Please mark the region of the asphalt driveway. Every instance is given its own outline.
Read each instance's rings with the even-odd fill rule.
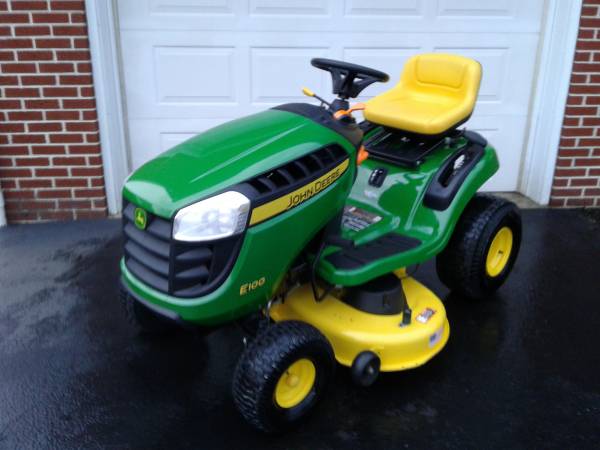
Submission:
[[[236,326],[226,327],[203,339],[187,331],[168,338],[152,339],[135,335],[123,319],[117,295],[118,265],[120,254],[120,220],[14,226],[0,229],[0,448],[15,449],[44,448],[138,448],[149,449],[182,448],[288,448],[292,449],[377,448],[597,448],[600,440],[600,214],[571,210],[526,210],[524,214],[524,243],[512,276],[494,297],[477,304],[448,294],[435,275],[433,264],[424,265],[416,276],[445,299],[452,331],[447,348],[424,367],[407,372],[383,375],[373,387],[363,390],[352,385],[347,369],[338,370],[333,384],[314,416],[300,429],[285,436],[268,437],[255,432],[236,414],[230,395],[230,378],[243,344]]]

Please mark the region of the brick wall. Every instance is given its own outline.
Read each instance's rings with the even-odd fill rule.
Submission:
[[[102,165],[85,14],[83,1],[50,1],[0,0],[0,184],[6,205],[6,213],[9,223],[45,220],[58,220],[103,217],[107,214]]]
[[[582,13],[568,100],[563,125],[551,196],[550,205],[559,207],[600,206],[600,117],[599,113],[600,99],[600,0],[585,0]]]

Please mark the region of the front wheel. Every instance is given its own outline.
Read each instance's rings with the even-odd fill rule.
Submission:
[[[281,431],[295,424],[306,417],[318,402],[333,372],[335,365],[333,351],[327,339],[313,326],[299,321],[285,321],[271,325],[260,333],[245,349],[236,368],[233,381],[233,399],[242,416],[252,425],[258,429],[269,433]]]
[[[519,210],[512,202],[488,195],[476,195],[466,207],[446,248],[436,259],[437,272],[443,284],[469,298],[478,299],[486,297],[495,291],[504,283],[511,271],[518,254],[521,240],[521,220]]]

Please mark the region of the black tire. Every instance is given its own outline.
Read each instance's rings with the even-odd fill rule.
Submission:
[[[504,283],[510,273],[518,255],[522,233],[521,219],[519,211],[515,204],[506,200],[489,195],[478,194],[470,201],[458,222],[451,238],[446,248],[436,257],[436,265],[438,276],[447,287],[471,299],[480,299],[490,295]],[[512,245],[508,259],[499,273],[491,275],[486,268],[486,260],[493,240],[499,231],[507,226],[512,233]]]
[[[122,289],[120,295],[122,308],[127,321],[137,333],[152,335],[166,334],[174,332],[178,327],[173,323],[158,316],[152,311],[139,302],[135,300]]]
[[[357,355],[352,364],[351,373],[353,382],[359,386],[366,387],[370,386],[375,382],[378,377],[380,369],[380,358],[374,353],[370,351],[363,351]]]
[[[313,326],[299,321],[285,321],[271,325],[250,342],[243,352],[235,370],[232,389],[234,403],[244,418],[254,427],[264,432],[271,433],[284,431],[302,420],[315,407],[334,371],[335,363],[333,351],[327,339]],[[282,407],[277,402],[275,392],[280,379],[292,365],[301,360],[309,360],[315,368],[314,380],[308,392],[298,404],[288,407]]]

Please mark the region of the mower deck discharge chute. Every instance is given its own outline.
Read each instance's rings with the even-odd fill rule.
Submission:
[[[446,345],[450,330],[442,300],[410,275],[419,264],[435,257],[439,278],[451,289],[473,300],[489,295],[507,279],[517,256],[521,237],[521,219],[515,204],[476,191],[499,169],[495,150],[479,134],[459,128],[473,113],[481,76],[479,63],[456,55],[426,54],[409,58],[398,85],[363,104],[350,105],[348,101],[372,83],[388,81],[388,74],[369,68],[336,60],[313,59],[313,66],[331,72],[335,99],[330,103],[305,88],[304,93],[321,101],[321,106],[301,103],[287,104],[213,128],[146,163],[129,177],[124,188],[124,256],[121,262],[123,306],[130,321],[143,332],[166,332],[177,324],[208,329],[233,321],[257,323],[234,372],[233,400],[247,422],[266,432],[279,431],[297,423],[315,407],[333,373],[336,363],[349,367],[352,378],[361,387],[374,383],[380,371],[399,371],[423,365]],[[357,123],[352,113],[361,109],[366,120]]]

